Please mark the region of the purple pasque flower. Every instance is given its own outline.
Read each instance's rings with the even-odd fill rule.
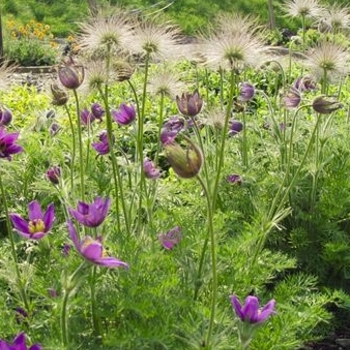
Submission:
[[[61,175],[61,171],[59,167],[57,166],[53,166],[49,168],[48,168],[45,174],[47,178],[50,182],[54,184],[58,184],[59,183],[59,179]]]
[[[95,119],[94,115],[86,108],[83,108],[80,112],[80,120],[83,125],[90,125]]]
[[[102,239],[101,236],[95,239],[89,236],[85,236],[82,240],[79,240],[77,236],[76,231],[72,223],[69,220],[67,223],[69,235],[76,249],[81,256],[85,259],[92,263],[97,265],[111,268],[118,267],[129,268],[128,264],[113,257],[108,256],[101,243]]]
[[[105,111],[104,111],[99,103],[92,103],[91,106],[91,113],[94,117],[95,119],[102,120],[102,116],[104,115]]]
[[[162,233],[158,235],[158,239],[164,249],[169,250],[173,249],[173,247],[179,243],[181,239],[180,227],[179,226],[175,226],[167,232],[166,233]]]
[[[54,122],[50,125],[49,130],[49,132],[51,136],[53,136],[57,134],[60,128],[58,124]]]
[[[177,117],[179,116],[172,116],[166,121],[164,123],[161,130],[160,136],[160,140],[163,146],[164,145],[165,145],[173,142],[180,131],[184,129],[185,124],[185,120],[182,118]]]
[[[297,108],[301,101],[301,96],[299,90],[293,87],[291,87],[288,91],[282,98],[282,103],[285,108],[288,109]]]
[[[136,112],[134,106],[132,105],[129,106],[123,103],[121,103],[118,110],[111,110],[111,114],[114,121],[123,126],[128,125],[134,121],[136,116]]]
[[[109,209],[110,203],[110,199],[108,198],[95,197],[94,201],[90,204],[83,202],[79,201],[76,209],[68,208],[69,213],[73,217],[81,224],[88,227],[96,227],[100,225],[104,220],[106,216]]]
[[[241,185],[242,183],[242,177],[241,179],[240,175],[236,174],[231,174],[226,177],[227,182],[234,184],[236,184]]]
[[[72,58],[70,58],[62,65],[58,67],[58,77],[61,83],[65,88],[74,90],[78,88],[83,83],[85,76],[85,70],[84,66],[75,63]]]
[[[0,109],[0,127],[5,126],[7,126],[12,120],[12,114],[9,110],[5,109]]]
[[[61,248],[61,254],[65,257],[67,257],[69,254],[71,247],[72,246],[66,243],[64,243]]]
[[[26,338],[24,333],[20,333],[13,339],[12,343],[8,343],[4,340],[0,340],[0,350],[40,350],[42,349],[40,345],[38,344],[34,344],[28,348],[26,344]]]
[[[235,295],[231,295],[230,298],[231,304],[236,314],[241,321],[251,324],[258,324],[263,322],[274,312],[275,300],[273,299],[268,302],[263,308],[259,309],[259,302],[257,297],[248,295],[245,300],[243,305],[241,305],[238,299]]]
[[[255,94],[255,90],[254,86],[246,82],[244,82],[240,84],[239,89],[239,93],[238,100],[242,102],[246,102],[253,98],[254,94]]]
[[[99,155],[104,155],[108,154],[110,150],[109,148],[108,139],[108,135],[106,131],[102,131],[98,137],[99,138],[99,142],[95,142],[91,144],[92,146]],[[113,143],[114,141],[114,136],[113,138]]]
[[[311,76],[307,75],[303,77],[299,77],[295,79],[292,85],[294,88],[301,92],[308,91],[316,90],[317,88],[316,83]]]
[[[23,149],[22,147],[16,144],[15,143],[19,135],[19,133],[7,133],[4,128],[0,127],[0,158],[5,158],[9,160],[11,160],[11,155],[14,154],[20,153]]]
[[[44,237],[48,233],[52,226],[53,222],[55,218],[54,213],[54,207],[53,203],[49,204],[44,214],[42,213],[39,202],[35,200],[28,204],[28,221],[24,219],[20,216],[13,213],[9,214],[10,219],[14,228],[19,234],[25,238],[30,239],[38,240]]]
[[[186,116],[193,117],[197,115],[201,110],[203,105],[203,101],[200,96],[198,90],[196,89],[192,94],[187,92],[188,93],[182,93],[181,97],[177,96],[176,97],[176,101],[178,109],[180,113]]]
[[[243,123],[237,120],[229,120],[229,128],[228,135],[230,136],[234,136],[236,135],[243,130]]]
[[[157,169],[154,163],[149,158],[145,158],[143,162],[143,170],[146,178],[151,179],[155,179],[159,178],[160,174],[160,173],[159,169]]]

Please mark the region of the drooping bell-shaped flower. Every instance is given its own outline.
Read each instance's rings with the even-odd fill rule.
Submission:
[[[184,129],[185,124],[185,120],[182,118],[177,117],[179,116],[172,116],[174,117],[170,117],[167,121],[165,121],[161,130],[160,136],[160,140],[163,145],[173,142],[180,131]]]
[[[172,167],[175,173],[179,176],[186,179],[194,177],[200,172],[203,160],[201,152],[198,147],[190,139],[186,139],[186,144],[183,146],[175,142],[169,143],[164,145],[164,148],[167,160]]]
[[[327,98],[324,96],[318,96],[313,100],[312,105],[313,109],[318,113],[323,114],[328,114],[333,112],[343,107],[343,106],[340,102],[336,100],[331,98]]]
[[[236,174],[231,174],[226,177],[226,181],[232,184],[236,184],[241,185],[242,183],[242,179],[240,175]]]
[[[0,340],[0,350],[40,350],[42,349],[40,345],[38,344],[34,344],[28,348],[26,344],[26,338],[24,333],[20,333],[13,339],[12,343],[9,343],[3,340]]]
[[[35,200],[28,204],[28,220],[23,219],[22,217],[17,214],[13,213],[9,214],[10,219],[15,230],[24,238],[38,240],[42,238],[49,232],[51,228],[55,218],[54,213],[54,205],[50,204],[47,208],[44,214],[42,213],[39,202]]]
[[[237,120],[229,120],[229,128],[228,135],[230,136],[234,136],[236,135],[243,130],[243,123]]]
[[[90,125],[95,119],[94,115],[86,108],[83,108],[80,112],[80,120],[83,125]]]
[[[52,83],[50,87],[53,98],[52,99],[52,104],[57,106],[61,106],[65,105],[68,101],[68,96],[67,92],[62,89],[55,83]]]
[[[239,93],[238,100],[242,102],[246,102],[253,98],[254,94],[255,94],[255,90],[254,86],[246,82],[244,82],[240,84],[239,89]]]
[[[172,248],[176,245],[180,242],[182,235],[181,237],[180,226],[176,226],[171,229],[165,233],[162,233],[158,235],[158,239],[164,249],[169,250],[174,249]]]
[[[316,83],[311,76],[307,75],[305,76],[296,78],[291,86],[301,92],[308,91],[316,90],[317,88]]]
[[[112,110],[111,113],[112,117],[116,123],[117,122],[119,125],[123,125],[123,126],[131,124],[135,119],[136,115],[136,112],[134,106],[132,105],[129,106],[123,103],[121,103],[118,110]]]
[[[203,105],[203,101],[200,96],[198,90],[196,89],[193,94],[186,92],[188,93],[182,93],[181,97],[177,96],[176,97],[176,101],[179,112],[185,116],[193,117],[197,115],[201,110]]]
[[[155,179],[159,178],[160,174],[160,172],[155,165],[150,159],[146,158],[145,158],[143,162],[143,170],[146,178],[151,179]]]
[[[301,101],[301,96],[299,90],[293,87],[291,87],[288,91],[282,98],[282,103],[285,108],[288,109],[297,108]]]
[[[0,127],[0,158],[5,158],[9,160],[11,160],[11,155],[19,153],[23,150],[22,147],[16,144],[15,143],[19,135],[19,133],[7,133],[4,128]]]
[[[61,171],[59,167],[55,166],[48,168],[45,174],[48,180],[53,184],[57,184],[59,183],[59,179],[61,175]]]
[[[91,106],[91,114],[95,117],[93,118],[100,120],[101,122],[103,116],[105,112],[99,103],[92,103]]]
[[[7,109],[0,109],[0,127],[9,125],[12,120],[12,113]]]
[[[66,62],[58,68],[58,76],[60,81],[62,85],[68,89],[70,89],[74,90],[80,87],[84,80],[85,74],[85,70],[83,65],[81,65],[75,64],[73,60],[72,59]]]
[[[109,148],[108,139],[108,135],[106,131],[104,131],[97,137],[99,138],[99,142],[95,142],[91,144],[92,146],[99,155],[104,155],[108,154],[110,150]],[[114,136],[112,141],[114,142]]]
[[[68,208],[69,213],[73,217],[81,224],[88,227],[96,227],[100,225],[104,220],[107,214],[110,204],[110,199],[106,198],[104,199],[100,197],[95,197],[94,201],[90,204],[83,202],[79,201],[76,209]]]
[[[114,257],[108,256],[102,244],[102,239],[103,238],[99,237],[95,239],[89,236],[85,236],[80,240],[78,239],[76,231],[72,223],[69,220],[67,223],[69,235],[77,251],[83,258],[92,263],[101,266],[110,268],[114,268],[118,267],[129,268],[128,264]]]

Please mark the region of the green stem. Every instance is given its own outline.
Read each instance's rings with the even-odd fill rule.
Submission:
[[[92,274],[91,278],[92,280],[90,286],[90,290],[91,308],[92,320],[95,336],[100,337],[102,333],[101,332],[101,327],[99,318],[96,312],[97,309],[96,304],[95,288],[96,278],[96,272],[97,268],[98,267],[94,266],[91,273]]]
[[[0,188],[2,199],[2,205],[4,209],[5,213],[6,221],[6,226],[10,240],[12,256],[15,264],[15,269],[18,289],[23,303],[26,311],[29,312],[30,310],[28,301],[25,288],[22,280],[19,268],[14,239],[14,235],[10,222],[9,216],[8,207],[5,191],[3,185],[2,177],[2,173],[0,170]]]
[[[78,97],[77,91],[74,89],[73,91],[75,99],[77,116],[78,139],[79,141],[79,161],[80,167],[79,171],[80,173],[81,193],[81,200],[84,201],[85,199],[85,193],[84,172],[84,158],[83,149],[82,132],[80,114],[79,98]]]
[[[72,153],[70,165],[70,176],[71,186],[71,190],[73,190],[74,186],[74,169],[76,153],[76,140],[75,135],[74,126],[71,115],[69,109],[67,105],[65,105],[66,112],[68,116],[70,126],[71,130],[72,144]]]

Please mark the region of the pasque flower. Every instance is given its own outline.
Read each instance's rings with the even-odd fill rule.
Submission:
[[[77,236],[76,231],[72,223],[69,220],[67,223],[69,235],[76,249],[81,256],[85,259],[94,264],[102,266],[111,268],[118,267],[128,268],[129,266],[124,262],[117,259],[118,258],[108,256],[102,245],[102,241],[101,236],[95,239],[89,236],[85,236],[82,240],[79,240]]]
[[[83,202],[79,201],[76,209],[68,208],[69,213],[73,217],[81,224],[88,227],[96,227],[100,225],[104,220],[107,214],[110,204],[110,200],[107,198],[104,199],[100,197],[95,197],[94,201],[90,204]]]
[[[306,76],[296,78],[291,86],[301,92],[315,90],[317,89],[316,84],[316,83],[310,75],[304,75]]]
[[[158,235],[158,239],[161,244],[166,250],[170,250],[176,245],[180,242],[181,238],[180,227],[176,226],[171,229],[165,233],[162,233]]]
[[[159,168],[158,170],[155,165],[150,159],[146,158],[145,158],[143,162],[143,170],[146,178],[150,179],[154,179],[159,178],[160,174]]]
[[[176,101],[178,109],[180,113],[186,116],[193,117],[197,115],[201,110],[203,105],[203,101],[200,96],[197,89],[196,91],[195,89],[194,93],[182,93],[181,97],[177,96],[176,97]]]
[[[40,350],[42,349],[40,345],[38,344],[34,344],[28,348],[26,344],[26,338],[24,333],[20,333],[13,339],[12,343],[9,343],[3,340],[0,340],[0,350]]]
[[[229,120],[229,128],[228,135],[230,136],[234,136],[243,130],[243,123],[237,120]]]
[[[7,126],[12,120],[12,114],[9,110],[5,109],[0,109],[0,127],[5,126]]]
[[[288,90],[288,91],[282,98],[282,103],[285,108],[288,109],[296,108],[300,103],[301,101],[301,97],[300,93],[296,88],[292,87]]]
[[[58,70],[58,77],[62,85],[68,89],[72,89],[74,90],[80,87],[84,80],[85,75],[85,71],[84,66],[80,65],[74,63],[73,59],[70,59],[60,66]]]
[[[5,129],[0,127],[0,158],[7,158],[5,159],[11,160],[11,155],[19,153],[23,150],[22,147],[16,144],[15,143],[19,135],[19,133],[8,133],[4,130]]]
[[[39,202],[35,200],[28,204],[28,221],[23,218],[17,214],[13,213],[9,214],[10,219],[14,228],[19,234],[25,238],[31,239],[38,240],[42,238],[48,233],[52,226],[55,217],[54,214],[54,205],[51,203],[47,208],[44,214],[42,213]]]
[[[321,114],[327,114],[331,113],[336,110],[342,108],[343,106],[340,102],[336,100],[331,98],[327,98],[324,96],[318,96],[313,100],[312,105],[313,109],[317,112]]]
[[[242,183],[242,177],[241,179],[240,175],[236,174],[231,174],[226,177],[227,182],[234,184],[236,184],[241,185]]]
[[[268,302],[262,309],[259,309],[259,302],[257,297],[248,295],[245,300],[243,305],[241,305],[238,299],[235,295],[231,295],[230,299],[232,306],[236,314],[241,321],[251,324],[258,324],[263,322],[274,312],[275,300],[273,299]]]
[[[50,87],[53,98],[52,99],[52,104],[57,106],[61,106],[65,105],[68,101],[68,97],[69,99],[67,92],[62,89],[55,83],[52,83]]]
[[[104,131],[97,137],[99,138],[99,142],[95,142],[91,144],[92,146],[96,151],[99,155],[103,155],[108,154],[110,150],[109,148],[108,139],[108,135],[106,131]],[[114,142],[114,137],[112,141]]]
[[[136,116],[136,112],[134,106],[132,105],[129,106],[123,103],[120,105],[118,110],[113,110],[112,109],[111,114],[115,122],[116,122],[120,125],[128,125],[134,121]]]
[[[246,82],[244,82],[240,84],[239,89],[239,93],[238,100],[244,102],[250,101],[249,100],[253,97],[255,93],[255,89],[254,86]]]
[[[102,117],[105,112],[102,107],[99,103],[92,103],[91,106],[91,113],[94,117],[95,119],[102,120]]]
[[[160,140],[163,145],[173,142],[175,139],[177,134],[184,128],[185,124],[185,122],[183,118],[179,118],[178,116],[173,116],[168,119],[163,125],[160,135]]]
[[[50,182],[54,184],[58,184],[59,183],[59,179],[61,175],[61,171],[59,167],[55,166],[48,168],[45,174],[47,178]]]

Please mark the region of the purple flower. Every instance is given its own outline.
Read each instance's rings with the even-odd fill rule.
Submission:
[[[57,291],[53,288],[48,288],[47,290],[48,296],[52,298],[56,298],[57,296]]]
[[[59,67],[58,72],[58,76],[60,81],[62,85],[68,89],[72,89],[74,90],[78,88],[83,82],[84,81],[85,73],[84,66],[80,65],[76,65],[72,60],[71,62],[67,62],[62,66]]]
[[[127,106],[126,104],[122,103],[120,105],[118,110],[113,110],[112,109],[111,114],[115,122],[116,122],[120,125],[128,125],[134,121],[136,116],[136,112],[134,107],[133,105]]]
[[[92,263],[97,265],[111,268],[118,267],[129,268],[128,264],[117,259],[113,257],[109,257],[103,247],[101,241],[101,236],[94,240],[91,236],[86,236],[80,241],[77,236],[75,229],[72,223],[69,220],[67,223],[69,235],[76,249],[81,256]]]
[[[246,82],[244,82],[240,84],[239,89],[239,93],[238,100],[243,102],[247,102],[248,101],[253,97],[255,93],[255,89],[254,86]]]
[[[165,145],[173,142],[180,131],[184,129],[185,123],[184,119],[177,117],[179,116],[174,116],[169,118],[163,125],[160,135],[160,140],[163,145]]]
[[[282,103],[285,108],[288,109],[297,108],[301,101],[301,99],[300,93],[296,88],[292,87],[291,87],[287,93],[282,97]]]
[[[25,238],[30,239],[39,240],[47,234],[51,228],[54,220],[54,205],[51,203],[47,208],[44,214],[42,212],[39,203],[35,200],[28,204],[28,215],[29,221],[24,220],[22,217],[16,214],[12,213],[9,216],[11,221],[14,228],[19,234]]]
[[[295,79],[292,85],[292,87],[300,91],[300,92],[307,91],[315,90],[317,89],[315,81],[309,76],[307,75],[303,77],[299,77]]]
[[[180,242],[181,238],[180,228],[179,226],[175,226],[166,233],[162,233],[158,235],[158,238],[162,246],[167,250],[171,250],[174,246]]]
[[[11,160],[11,155],[14,154],[19,153],[23,150],[22,147],[16,144],[15,143],[19,135],[19,133],[7,133],[4,129],[0,127],[0,158],[5,158],[9,160]]]
[[[45,174],[47,178],[50,182],[54,184],[58,184],[59,183],[59,179],[61,175],[61,171],[59,167],[55,166],[48,168]]]
[[[12,115],[10,111],[6,109],[2,110],[0,108],[0,127],[5,126],[7,126],[12,120]]]
[[[54,122],[50,125],[49,130],[49,132],[51,136],[54,136],[58,132],[60,128],[58,124]]]
[[[68,208],[69,213],[73,217],[81,224],[88,227],[96,227],[100,225],[104,220],[107,214],[110,204],[110,200],[107,198],[103,199],[100,197],[95,197],[95,198],[92,204],[88,204],[80,201],[78,202],[77,209]]]
[[[95,116],[86,108],[83,108],[80,112],[80,119],[82,124],[85,125],[89,125],[95,120]]]
[[[95,119],[102,120],[102,117],[105,112],[102,108],[100,104],[96,103],[93,103],[91,106],[91,113],[94,117]]]
[[[154,179],[159,178],[160,174],[160,171],[159,171],[151,160],[147,158],[145,158],[143,162],[143,170],[146,178],[150,179]]]
[[[226,177],[227,182],[234,184],[242,185],[240,184],[242,184],[242,180],[240,176],[236,174],[231,174]]]
[[[8,343],[4,340],[0,340],[0,350],[40,350],[42,349],[40,345],[38,344],[34,344],[28,348],[27,347],[26,342],[26,338],[24,333],[20,333],[13,339],[12,343]]]
[[[64,243],[61,249],[61,254],[65,257],[67,257],[71,248],[71,245],[70,245],[66,243]]]
[[[186,92],[188,93],[182,93],[181,97],[177,96],[176,97],[176,101],[178,109],[180,113],[186,116],[193,117],[197,115],[201,110],[203,105],[203,101],[200,96],[197,89],[196,89],[193,94]]]
[[[15,319],[18,324],[22,324],[20,323],[25,322],[27,317],[28,317],[28,313],[21,307],[16,307],[15,309],[14,307],[15,315]],[[0,349],[1,350],[1,347]]]
[[[230,298],[231,304],[236,314],[242,322],[246,322],[250,324],[258,324],[263,322],[274,312],[275,300],[273,299],[268,302],[262,309],[259,309],[259,305],[258,298],[254,296],[249,296],[246,298],[243,307],[240,303],[238,299],[234,294]]]
[[[229,123],[229,130],[228,135],[230,136],[234,136],[240,132],[241,132],[243,128],[243,124],[239,121],[235,120],[230,120]]]
[[[104,155],[108,154],[110,150],[109,148],[107,132],[105,131],[104,131],[97,137],[99,138],[99,142],[95,142],[91,144],[92,146],[99,155]],[[113,140],[114,142],[114,137]]]

